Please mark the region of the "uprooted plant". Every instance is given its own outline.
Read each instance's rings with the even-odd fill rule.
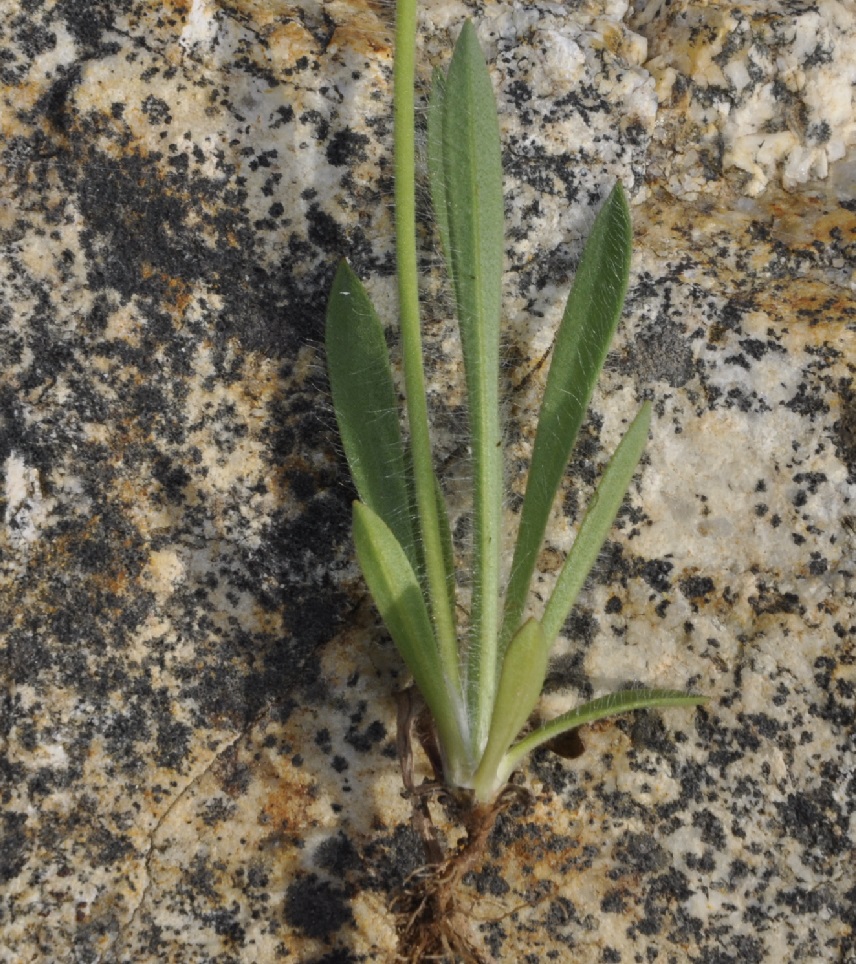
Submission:
[[[414,88],[416,1],[398,0],[394,76],[396,242],[401,340],[409,441],[403,440],[391,367],[382,325],[362,284],[347,263],[341,263],[333,283],[327,315],[326,348],[334,406],[347,460],[360,499],[353,506],[353,532],[359,563],[375,603],[430,712],[443,785],[475,809],[493,804],[526,754],[564,732],[611,715],[632,710],[696,705],[705,698],[670,689],[631,689],[600,697],[525,732],[543,687],[551,649],[606,538],[635,471],[648,435],[651,407],[644,402],[609,461],[543,611],[536,618],[525,615],[536,563],[554,500],[621,313],[629,275],[631,244],[630,212],[621,186],[616,184],[600,211],[588,237],[553,347],[510,570],[502,572],[503,432],[500,416],[500,328],[503,251],[503,191],[497,110],[488,72],[472,23],[464,23],[447,74],[435,73],[428,109],[427,163],[432,204],[452,288],[462,344],[473,468],[472,490],[473,544],[468,564],[470,592],[468,618],[460,626],[454,549],[444,497],[433,464],[421,338],[416,235]]]

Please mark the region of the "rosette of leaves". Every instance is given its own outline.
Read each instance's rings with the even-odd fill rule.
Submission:
[[[463,25],[447,74],[435,73],[429,104],[427,157],[431,196],[460,326],[472,457],[473,545],[466,575],[471,587],[469,617],[464,628],[457,623],[455,556],[443,494],[433,465],[420,325],[416,237],[414,107],[415,1],[400,0],[397,10],[395,69],[395,194],[400,323],[408,438],[403,437],[391,367],[382,324],[361,282],[346,262],[338,266],[327,310],[326,350],[334,407],[347,460],[360,499],[353,505],[353,533],[357,556],[372,597],[433,718],[447,786],[468,791],[479,805],[493,801],[523,758],[536,747],[573,728],[625,711],[700,704],[705,698],[676,690],[632,689],[594,699],[527,732],[527,723],[541,695],[552,645],[563,626],[612,525],[641,456],[649,430],[650,402],[643,403],[607,465],[540,617],[524,615],[550,512],[620,316],[628,282],[632,241],[629,208],[620,184],[611,191],[591,228],[554,343],[510,570],[502,571],[503,431],[500,416],[500,301],[504,242],[501,155],[497,110],[488,71],[472,23]]]

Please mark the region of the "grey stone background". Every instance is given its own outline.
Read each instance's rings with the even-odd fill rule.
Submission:
[[[2,789],[0,960],[12,962],[393,961],[399,951],[390,900],[421,859],[395,759],[395,690],[405,682],[398,659],[367,601],[349,546],[350,489],[329,409],[321,345],[326,294],[338,258],[349,257],[394,328],[391,186],[391,6],[366,0],[109,2],[9,0],[0,9],[0,354]],[[421,5],[420,74],[446,62],[463,17],[475,17],[500,102],[506,180],[509,527],[523,485],[543,367],[586,231],[604,194],[619,177],[632,198],[636,248],[626,313],[540,559],[542,589],[548,592],[603,463],[644,396],[656,402],[650,447],[613,534],[559,644],[541,711],[549,715],[623,682],[694,687],[713,696],[708,708],[615,720],[585,733],[579,760],[539,752],[522,775],[536,802],[503,816],[465,896],[470,940],[493,961],[706,962],[855,961],[854,552],[856,529],[856,411],[854,315],[856,4],[848,2],[475,2],[427,0]],[[430,224],[425,224],[426,336],[438,447],[457,510],[465,471],[456,354]]]

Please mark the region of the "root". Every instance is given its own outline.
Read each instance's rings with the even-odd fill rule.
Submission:
[[[413,775],[412,737],[415,730],[424,748],[426,740],[425,717],[413,690],[401,694],[398,717],[398,748],[405,789],[412,806],[411,824],[422,841],[427,864],[409,877],[391,904],[399,919],[400,960],[413,964],[430,961],[462,961],[466,964],[485,964],[486,958],[466,935],[474,915],[460,901],[463,877],[481,864],[488,840],[500,814],[521,796],[530,801],[531,795],[523,788],[509,784],[492,805],[484,806],[476,805],[469,794],[455,795],[440,782],[439,759],[428,746],[425,751],[435,770],[435,779],[416,787]],[[427,801],[432,795],[441,798],[450,814],[464,828],[466,835],[453,853],[448,853],[431,816]]]

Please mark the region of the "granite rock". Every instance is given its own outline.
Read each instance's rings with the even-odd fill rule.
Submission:
[[[0,960],[65,962],[392,961],[400,951],[391,901],[425,859],[410,823],[395,752],[395,693],[407,678],[367,599],[349,545],[350,487],[330,411],[321,344],[326,293],[338,258],[349,257],[393,331],[395,316],[390,103],[392,6],[370,0],[183,0],[179,2],[10,0],[0,11],[0,354],[2,781]],[[565,482],[539,565],[539,596],[548,591],[605,461],[643,397],[656,405],[648,452],[611,538],[559,642],[540,712],[547,716],[623,683],[695,687],[713,697],[707,708],[611,720],[584,733],[581,757],[538,752],[520,776],[535,798],[503,815],[463,895],[471,941],[494,961],[850,961],[856,959],[854,574],[856,542],[856,221],[853,94],[856,10],[850,1],[732,3],[589,0],[571,4],[424,0],[420,12],[420,83],[447,59],[463,17],[475,17],[500,104],[508,223],[505,289],[510,527],[525,478],[545,360],[586,232],[606,191],[620,177],[633,201],[636,246],[626,313]],[[429,218],[423,228],[429,392],[458,531],[465,535],[463,413],[456,343]]]

